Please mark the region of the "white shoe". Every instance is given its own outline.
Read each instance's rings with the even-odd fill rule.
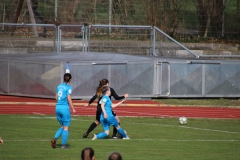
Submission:
[[[128,136],[124,138],[122,139],[124,140],[130,139]]]
[[[92,140],[96,140],[97,138],[96,134],[94,134]]]
[[[111,137],[114,139],[118,139],[118,137],[116,136]]]

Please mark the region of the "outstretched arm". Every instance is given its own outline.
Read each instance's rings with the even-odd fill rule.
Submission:
[[[123,100],[115,104],[112,104],[112,108],[114,108],[125,102],[127,100]]]
[[[124,94],[124,96],[118,96],[113,88],[110,87],[111,91],[111,96],[113,96],[115,100],[120,100],[128,97],[130,95],[128,94]]]
[[[97,95],[95,93],[92,98],[89,100],[88,104],[83,105],[86,107],[90,105],[93,101],[97,99]]]

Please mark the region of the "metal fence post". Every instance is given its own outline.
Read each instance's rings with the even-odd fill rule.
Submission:
[[[87,52],[87,31],[88,33],[87,27],[87,23],[83,23],[85,24],[82,26],[82,50],[83,52]]]

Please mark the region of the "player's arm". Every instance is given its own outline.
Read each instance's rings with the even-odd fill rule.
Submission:
[[[0,136],[0,144],[3,144],[4,142],[2,138]]]
[[[111,96],[113,96],[115,100],[120,100],[128,97],[130,95],[128,94],[124,94],[124,96],[118,96],[113,88],[109,88],[111,89]]]
[[[107,99],[103,97],[99,102],[99,103],[101,106],[102,111],[104,115],[105,120],[107,118],[107,114],[105,109],[105,105],[107,101]]]
[[[104,114],[104,118],[106,119],[107,118],[107,114],[105,110],[105,106],[104,108],[105,104],[106,103],[101,103],[101,107],[102,111]]]
[[[125,102],[127,100],[123,100],[115,104],[112,104],[112,108],[114,108]]]
[[[93,101],[97,99],[97,95],[95,93],[94,96],[90,99],[88,103],[84,105],[86,107],[90,105],[92,102],[93,104]]]
[[[71,107],[74,114],[76,113],[75,109],[74,108],[72,100],[70,94],[67,95],[68,102],[70,106]]]
[[[57,103],[58,96],[57,92],[55,95],[55,99]]]

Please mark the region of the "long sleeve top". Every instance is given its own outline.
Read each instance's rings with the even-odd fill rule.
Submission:
[[[109,98],[112,99],[112,97],[116,100],[120,100],[125,98],[126,97],[122,96],[117,95],[117,94],[113,88],[109,87],[111,91],[111,96],[110,94]],[[96,92],[91,99],[90,99],[88,103],[90,104],[94,102],[93,101],[97,99],[97,97]],[[98,101],[99,103],[99,100]]]

